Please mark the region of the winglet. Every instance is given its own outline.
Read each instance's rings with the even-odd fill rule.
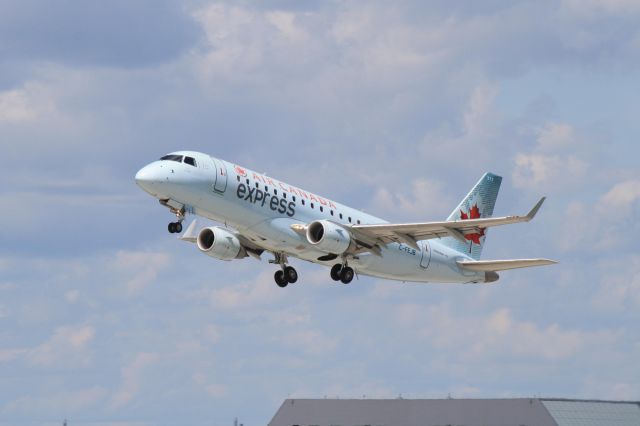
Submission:
[[[542,197],[538,202],[531,210],[526,216],[529,219],[527,220],[532,220],[535,216],[542,205],[546,199],[546,197]]]
[[[195,243],[197,240],[196,225],[197,227],[197,219],[194,219],[190,224],[186,230],[182,235],[178,237],[178,239],[189,242]]]

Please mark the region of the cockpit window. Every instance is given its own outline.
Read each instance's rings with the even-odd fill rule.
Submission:
[[[171,161],[182,162],[183,157],[184,156],[180,155],[169,154],[169,155],[162,156],[160,160],[167,160]]]
[[[188,164],[192,166],[196,167],[196,163],[194,158],[193,157],[185,156],[184,161],[184,163]]]

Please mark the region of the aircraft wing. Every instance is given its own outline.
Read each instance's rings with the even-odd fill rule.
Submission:
[[[394,224],[351,225],[350,229],[356,239],[374,244],[396,242],[406,244],[419,250],[417,241],[436,238],[453,237],[466,243],[465,235],[479,233],[481,229],[497,226],[530,221],[536,214],[545,200],[543,196],[529,213],[523,216],[512,216],[462,220],[418,223]]]
[[[508,260],[498,260],[476,261],[458,261],[457,263],[462,267],[469,270],[483,272],[498,271],[521,268],[549,265],[559,263],[555,261],[547,259],[512,259]]]

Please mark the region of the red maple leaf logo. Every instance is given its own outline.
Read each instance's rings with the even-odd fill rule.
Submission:
[[[476,202],[471,208],[468,214],[461,210],[460,213],[460,219],[463,220],[473,219],[477,219],[481,218],[481,213]],[[466,234],[464,235],[465,239],[469,240],[472,244],[474,243],[478,245],[482,244],[479,239],[485,235],[485,228],[479,228],[479,232]]]

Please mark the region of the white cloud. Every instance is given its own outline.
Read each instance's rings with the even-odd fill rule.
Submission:
[[[27,356],[30,362],[35,365],[41,367],[50,367],[58,365],[69,366],[88,366],[92,355],[89,346],[95,335],[95,328],[89,325],[83,325],[81,326],[62,326],[55,329],[52,335],[48,340],[34,348],[29,350]]]
[[[159,358],[158,354],[146,352],[139,352],[135,357],[128,365],[122,368],[121,373],[121,385],[111,399],[111,405],[112,409],[116,410],[127,405],[136,398],[142,386],[142,382],[145,369],[155,364]]]
[[[14,348],[10,349],[0,349],[0,363],[9,362],[14,360],[20,357],[25,353],[27,352],[27,349],[21,348]]]
[[[13,263],[10,259],[6,258],[0,258],[0,271],[5,271],[9,269],[12,265]]]
[[[306,329],[290,332],[276,339],[289,346],[294,350],[302,350],[307,356],[321,357],[331,354],[337,347],[340,339],[334,336],[329,336],[319,330]]]
[[[495,363],[507,355],[514,363],[518,360],[539,359],[549,361],[570,360],[581,351],[594,345],[610,344],[618,340],[618,335],[610,333],[563,329],[559,324],[552,323],[544,327],[530,321],[519,321],[513,318],[511,311],[506,308],[499,308],[483,316],[466,315],[456,316],[447,305],[423,307],[417,305],[409,304],[395,308],[395,318],[399,325],[415,327],[419,324],[430,324],[421,334],[423,340],[433,345],[437,350],[448,352],[464,346],[465,350],[455,356],[460,360],[474,359],[474,362]]]
[[[271,12],[267,12],[265,16],[268,22],[275,26],[285,38],[292,42],[299,43],[306,41],[308,37],[308,35],[305,30],[296,25],[296,16],[293,12],[276,11]]]
[[[582,181],[585,176],[588,169],[588,164],[576,156],[570,155],[565,157],[556,155],[551,156],[538,154],[518,154],[515,158],[515,165],[512,177],[515,187],[523,189],[531,189],[549,191],[553,191],[558,188],[574,185]]]
[[[568,148],[574,148],[577,143],[574,126],[564,123],[548,123],[536,130],[536,145],[533,151],[529,153],[519,153],[515,156],[512,177],[515,187],[525,189],[549,192],[574,187],[583,181],[589,169],[589,163],[577,155],[572,153],[567,154],[561,153]]]
[[[0,123],[26,123],[33,122],[40,119],[45,116],[54,114],[57,110],[50,90],[42,83],[31,82],[25,84],[22,88],[0,92]]]
[[[598,204],[598,209],[604,212],[616,214],[627,215],[635,202],[640,201],[640,180],[629,180],[617,183],[605,194],[601,198]]]
[[[617,380],[614,378],[604,379],[595,377],[589,373],[581,390],[584,395],[598,395],[609,400],[636,401],[640,398],[640,381],[633,377],[618,378]]]
[[[45,412],[49,413],[53,417],[59,416],[64,417],[80,412],[81,410],[90,409],[94,412],[101,407],[107,392],[105,388],[98,386],[75,390],[64,390],[42,396],[38,396],[30,395],[17,398],[8,402],[3,406],[1,411],[5,416],[17,414],[21,414],[25,416],[32,417],[34,412],[40,413]],[[34,394],[39,391],[33,390]]]
[[[558,247],[565,251],[578,249],[598,252],[616,247],[620,248],[630,243],[635,243],[634,236],[640,228],[635,218],[640,210],[640,188],[640,181],[633,179],[614,184],[611,188],[594,202],[571,201],[565,209],[563,227],[559,232],[561,236],[557,241]]]
[[[282,292],[274,291],[273,273],[276,272],[271,269],[265,269],[256,278],[249,281],[233,283],[211,290],[209,294],[211,305],[216,308],[223,309],[242,309],[244,310],[271,304],[275,301],[283,297]]]
[[[625,17],[634,14],[640,13],[640,4],[635,0],[561,0],[561,6],[565,11],[578,17],[590,17],[601,18],[603,14],[612,15],[618,15]]]
[[[65,293],[65,298],[68,302],[72,304],[76,302],[78,302],[77,301],[79,297],[79,291],[76,289],[72,290],[71,290]]]
[[[213,399],[217,399],[223,397],[227,394],[227,387],[221,384],[217,383],[209,383],[206,374],[202,372],[198,372],[193,375],[193,379],[196,384],[203,388],[207,395]]]
[[[600,263],[599,268],[601,277],[598,291],[592,297],[592,304],[598,308],[604,309],[614,312],[619,312],[621,308],[626,307],[637,311],[640,307],[640,255],[631,254],[629,255],[621,255],[619,258],[606,260]]]
[[[167,253],[140,251],[129,251],[121,250],[116,253],[112,264],[118,276],[124,283],[127,295],[132,296],[140,293],[158,279],[159,274],[171,265],[171,258]]]
[[[481,139],[485,139],[494,133],[493,125],[495,124],[495,119],[494,104],[498,91],[497,87],[486,84],[482,84],[474,88],[469,99],[466,110],[464,114],[464,133],[467,138],[476,140]]]
[[[29,121],[35,119],[37,115],[35,108],[31,105],[27,95],[24,90],[13,90],[0,93],[0,121],[9,122]]]
[[[547,151],[553,151],[570,146],[576,142],[575,130],[573,126],[565,123],[546,123],[539,131],[537,142],[539,149]]]
[[[500,90],[497,86],[482,81],[468,88],[469,92],[465,94],[465,100],[460,112],[456,111],[455,119],[427,131],[420,144],[419,151],[420,166],[427,163],[433,169],[445,171],[447,166],[457,170],[478,170],[478,165],[487,164],[492,164],[496,155],[504,155],[504,152],[496,152],[494,145],[496,140],[499,136],[499,116],[496,110],[495,102]]]
[[[209,342],[213,343],[217,343],[222,335],[222,331],[221,331],[220,327],[214,324],[208,324],[204,329],[203,334]]]
[[[391,190],[384,186],[379,187],[373,197],[371,210],[384,217],[391,217],[402,215],[402,220],[420,220],[424,221],[428,219],[434,220],[439,216],[445,215],[448,211],[453,209],[454,202],[450,195],[445,191],[441,182],[422,178],[416,178],[409,185],[401,187],[396,187]]]

